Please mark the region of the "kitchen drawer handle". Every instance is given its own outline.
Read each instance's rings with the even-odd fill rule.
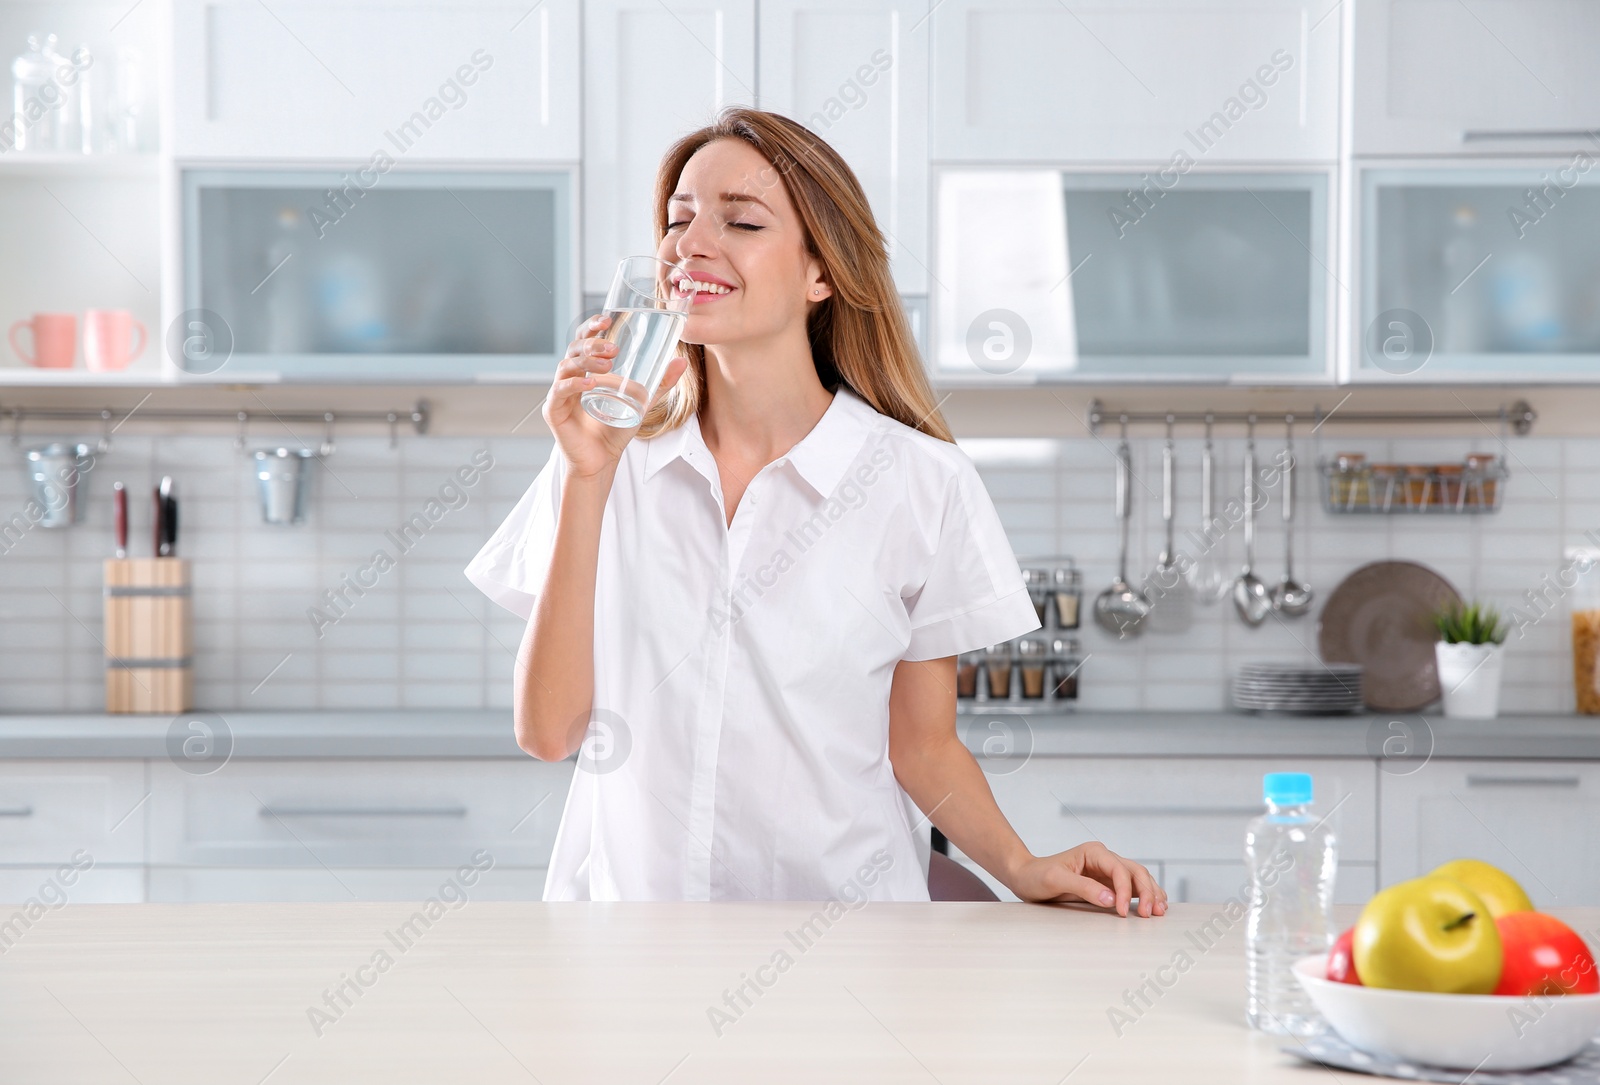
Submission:
[[[34,808],[31,806],[22,806],[20,807],[0,807],[0,818],[28,818],[34,816]]]
[[[1253,817],[1264,812],[1264,806],[1234,806],[1073,806],[1063,803],[1061,812],[1066,815],[1117,816],[1216,816]]]
[[[1543,787],[1576,788],[1582,786],[1579,776],[1497,776],[1468,774],[1467,779],[1467,787]]]
[[[468,811],[464,806],[432,807],[275,807],[263,806],[260,811],[260,817],[366,817],[389,818],[424,817],[453,818],[465,817]]]
[[[1592,139],[1600,135],[1600,129],[1576,129],[1480,130],[1467,130],[1462,133],[1461,139],[1463,143],[1502,140],[1543,140]]]

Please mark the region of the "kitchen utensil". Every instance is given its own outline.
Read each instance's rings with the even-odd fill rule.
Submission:
[[[1400,561],[1384,561],[1367,564],[1347,576],[1328,597],[1319,618],[1319,651],[1324,662],[1362,663],[1365,703],[1372,709],[1401,712],[1419,710],[1440,697],[1434,648],[1437,636],[1431,620],[1440,609],[1462,602],[1458,593],[1442,576],[1422,564]]]
[[[624,429],[637,426],[655,395],[679,341],[692,305],[717,305],[718,293],[698,291],[681,265],[670,264],[648,256],[624,257],[615,272],[603,311],[611,323],[598,337],[618,347],[609,370],[595,374],[595,387],[582,393],[580,400],[585,411],[600,422]]]
[[[1529,1070],[1562,1062],[1587,1049],[1600,1026],[1600,994],[1566,994],[1538,999],[1539,1015],[1532,1027],[1507,1008],[1507,996],[1403,991],[1336,982],[1326,979],[1326,954],[1318,953],[1293,962],[1294,977],[1341,1039],[1355,1048],[1383,1060],[1470,1071],[1468,1078],[1495,1071]],[[1362,1072],[1382,1074],[1385,1068],[1369,1059],[1361,1065]],[[1429,1080],[1461,1080],[1459,1073],[1450,1077],[1428,1075]],[[1408,1066],[1406,1077],[1419,1078],[1416,1067]],[[1574,1072],[1569,1081],[1594,1080]]]
[[[193,650],[191,566],[184,558],[113,558],[103,560],[103,635],[106,711],[110,713],[170,713],[187,711],[193,704]]]
[[[175,545],[177,530],[177,502],[172,477],[164,476],[160,484],[159,491],[161,495],[161,532],[158,548],[158,555],[164,557],[175,556]]]
[[[1206,605],[1215,604],[1231,593],[1232,581],[1224,570],[1224,548],[1226,524],[1219,531],[1214,513],[1215,495],[1215,464],[1213,440],[1213,417],[1209,412],[1206,417],[1206,436],[1201,458],[1201,532],[1199,538],[1199,551],[1190,567],[1190,582],[1193,598]]]
[[[116,371],[125,369],[130,362],[142,354],[147,344],[146,327],[127,310],[108,310],[90,309],[84,313],[84,338],[83,347],[85,364],[90,371]]]
[[[1257,478],[1254,439],[1255,416],[1250,415],[1248,425],[1248,433],[1244,461],[1244,527],[1245,561],[1240,574],[1233,584],[1233,596],[1236,608],[1243,621],[1250,626],[1259,626],[1273,609],[1269,588],[1253,573],[1255,526],[1255,504],[1258,482]]]
[[[1163,518],[1165,530],[1164,546],[1151,573],[1146,578],[1143,591],[1153,604],[1145,626],[1150,633],[1172,634],[1187,631],[1193,622],[1192,599],[1187,579],[1175,563],[1175,446],[1173,438],[1174,417],[1169,414],[1167,418],[1166,440],[1163,449]]]
[[[113,484],[115,557],[122,560],[127,557],[128,514],[126,489],[123,483],[119,481]]]
[[[309,449],[280,448],[256,450],[253,454],[263,521],[272,524],[290,524],[304,522],[306,464],[312,454]]]
[[[1293,571],[1294,476],[1296,465],[1293,447],[1293,415],[1287,415],[1286,420],[1285,462],[1283,466],[1280,496],[1285,537],[1285,571],[1282,578],[1272,591],[1272,604],[1274,609],[1287,616],[1304,616],[1311,608],[1314,596],[1310,587],[1296,580]]]
[[[159,483],[152,491],[152,556],[160,556],[165,536],[165,527],[164,523],[165,505],[164,497]]]
[[[76,353],[77,329],[76,315],[69,313],[50,313],[40,312],[28,319],[16,321],[9,329],[8,339],[17,356],[29,365],[38,368],[67,369],[73,366]],[[18,336],[25,329],[31,333],[33,351],[24,350]]]
[[[33,500],[42,510],[37,522],[39,527],[54,528],[69,526],[79,521],[77,493],[82,474],[80,466],[88,461],[90,450],[86,444],[53,443],[26,451],[26,460]]]
[[[1133,588],[1127,579],[1127,568],[1132,475],[1131,450],[1126,438],[1127,419],[1125,415],[1122,420],[1122,437],[1117,451],[1116,510],[1119,521],[1120,549],[1118,572],[1114,582],[1095,599],[1095,618],[1103,628],[1119,637],[1138,636],[1152,605],[1143,593]]]

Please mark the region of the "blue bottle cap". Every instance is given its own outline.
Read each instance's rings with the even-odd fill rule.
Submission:
[[[1264,801],[1280,806],[1309,804],[1313,797],[1312,778],[1310,774],[1301,772],[1278,772],[1265,774],[1263,780]]]

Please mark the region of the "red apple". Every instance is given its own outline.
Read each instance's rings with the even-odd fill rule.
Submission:
[[[1525,997],[1527,996],[1600,993],[1600,977],[1595,960],[1582,938],[1568,926],[1552,916],[1537,912],[1516,912],[1500,916],[1495,922],[1500,935],[1504,953],[1501,977],[1492,994]]]
[[[1325,977],[1330,981],[1362,986],[1354,961],[1353,946],[1355,928],[1352,927],[1339,936],[1329,953]]]

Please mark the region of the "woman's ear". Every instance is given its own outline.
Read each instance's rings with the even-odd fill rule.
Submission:
[[[819,277],[811,282],[806,300],[819,302],[831,296],[832,292],[831,286],[824,280]]]

